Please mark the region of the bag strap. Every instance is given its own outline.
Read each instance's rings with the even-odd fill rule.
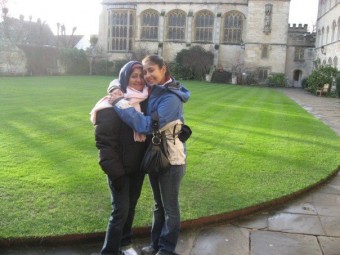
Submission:
[[[166,151],[164,146],[165,146],[164,142],[166,141],[165,138],[164,132],[161,133],[159,129],[159,119],[157,111],[155,111],[151,114],[152,122],[152,128],[153,132],[152,134],[152,138],[151,142],[155,145],[159,145],[163,146],[163,150]]]
[[[155,132],[156,133],[159,129],[159,119],[157,111],[155,111],[151,114],[152,120],[152,128],[153,132]]]

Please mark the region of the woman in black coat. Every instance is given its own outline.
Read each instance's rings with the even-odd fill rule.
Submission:
[[[95,136],[96,146],[99,151],[99,163],[103,171],[107,174],[109,187],[111,192],[112,212],[108,224],[104,244],[100,254],[118,255],[123,254],[128,255],[137,254],[131,247],[132,226],[137,202],[140,196],[144,178],[144,174],[140,169],[140,165],[146,149],[145,139],[145,135],[136,133],[119,118],[112,106],[108,101],[110,97],[105,97],[99,101],[91,112],[91,120],[95,126]],[[148,93],[143,76],[143,71],[141,63],[134,61],[129,61],[121,70],[119,76],[119,86],[110,84],[108,91],[110,93],[119,92],[115,88],[120,88],[124,95],[137,110],[143,112],[145,108]]]

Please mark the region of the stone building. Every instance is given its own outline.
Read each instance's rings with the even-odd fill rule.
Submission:
[[[288,23],[290,0],[229,0],[225,1],[207,0],[188,1],[184,0],[141,0],[137,1],[115,0],[103,0],[100,20],[98,40],[99,46],[107,52],[111,60],[123,59],[133,52],[142,51],[159,54],[167,61],[173,61],[179,51],[195,45],[200,45],[214,54],[214,66],[221,68],[231,73],[241,75],[255,74],[260,81],[266,79],[270,73],[284,73],[291,86],[301,86],[301,80],[309,75],[312,69],[314,38],[313,34],[308,32],[306,27],[301,25],[290,27]]]
[[[307,29],[307,25],[299,24],[297,27],[294,23],[293,25],[289,26],[288,31],[287,56],[286,67],[285,71],[286,75],[289,79],[290,85],[296,87],[300,87],[302,79],[307,78],[312,71],[314,67],[313,63],[314,59],[315,33],[308,33]]]
[[[62,63],[59,56],[59,48],[74,48],[83,37],[82,35],[66,35],[65,31],[65,27],[55,36],[50,27],[39,19],[35,22],[30,19],[25,21],[22,14],[19,19],[3,15],[3,20],[0,24],[0,75],[11,75],[15,76],[20,75],[40,75],[65,74],[65,68]]]
[[[21,15],[19,19],[4,16],[4,20],[0,24],[0,75],[25,75],[29,73],[27,69],[27,49],[33,45],[52,45],[54,42],[54,36],[49,26],[43,23],[39,20],[36,22],[23,20],[25,19]]]
[[[316,51],[316,56],[315,60],[316,64],[326,64],[331,65],[340,70],[340,12],[340,0],[319,0],[318,10],[317,25]]]

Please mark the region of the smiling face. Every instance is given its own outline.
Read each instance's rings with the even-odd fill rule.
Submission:
[[[160,85],[165,83],[165,79],[166,67],[164,64],[161,68],[160,66],[150,61],[145,61],[147,62],[143,62],[143,68],[144,78],[147,83],[152,86],[155,85]]]
[[[145,81],[144,79],[143,72],[142,68],[134,68],[129,78],[128,88],[129,87],[139,91],[142,91],[145,85]]]

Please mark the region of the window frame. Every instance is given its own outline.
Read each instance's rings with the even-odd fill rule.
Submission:
[[[145,41],[158,41],[159,31],[159,23],[160,13],[157,11],[153,9],[147,9],[142,12],[140,16],[140,40]],[[145,24],[146,19],[149,19],[150,24]],[[146,15],[150,15],[150,17],[146,17]]]
[[[195,15],[194,26],[194,30],[193,28],[194,34],[194,40],[195,42],[204,43],[213,43],[214,24],[215,20],[214,14],[210,11],[206,10],[201,10]],[[211,23],[211,25],[206,25],[207,23]],[[197,25],[202,25],[203,26],[199,26]]]
[[[270,48],[269,44],[262,44],[261,49],[261,59],[268,59],[269,57],[269,46]]]
[[[267,79],[271,72],[271,68],[269,67],[259,67],[257,70],[258,74],[258,78],[260,81],[265,80]]]
[[[295,47],[294,52],[294,61],[297,62],[304,62],[305,60],[305,47]]]
[[[241,12],[237,11],[230,11],[225,14],[223,19],[222,38],[222,43],[225,44],[240,44],[242,40],[243,35],[244,21],[244,16]],[[227,27],[227,22],[232,24],[233,25]]]
[[[127,10],[113,9],[108,11],[108,39],[107,44],[108,52],[129,52],[133,50],[134,29],[135,15],[135,10]]]
[[[187,21],[186,14],[184,11],[177,9],[170,11],[167,16],[167,23],[166,30],[167,28],[166,38],[168,41],[179,42],[184,42],[186,39],[186,31]],[[177,18],[178,19],[174,22],[177,24],[181,23],[177,27],[176,25],[172,26],[172,17]],[[170,37],[170,34],[175,35],[177,35],[175,36]],[[175,31],[174,33],[170,33],[172,32],[169,30]],[[179,32],[180,36],[177,36],[178,34]]]

